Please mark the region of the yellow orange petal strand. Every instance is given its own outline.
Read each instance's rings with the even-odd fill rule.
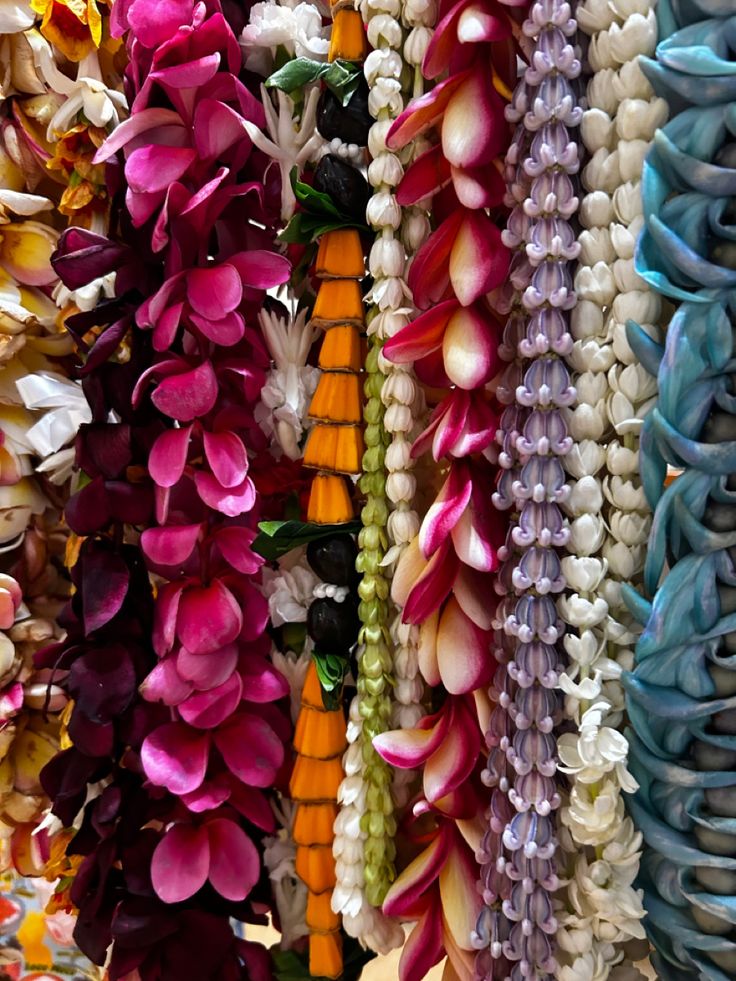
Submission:
[[[336,881],[335,870],[335,859],[332,853],[332,845],[327,846],[296,846],[295,870],[310,891],[319,894],[333,889]]]
[[[338,10],[334,13],[328,60],[333,61],[339,59],[350,61],[362,62],[368,54],[368,45],[361,14],[357,11],[346,8]]]
[[[357,426],[349,424],[330,424],[318,423],[310,431],[304,453],[304,467],[347,474],[359,474],[364,448],[362,430]]]
[[[316,275],[320,278],[354,279],[359,281],[365,274],[365,260],[359,234],[357,229],[351,228],[333,230],[325,233],[320,239],[316,263]]]
[[[354,509],[347,482],[345,478],[339,475],[327,474],[317,474],[314,478],[311,486],[307,517],[308,522],[323,524],[335,524],[349,522],[354,516]]]
[[[339,915],[334,913],[331,908],[331,893],[327,891],[323,893],[309,893],[307,902],[306,915],[306,923],[310,930],[319,933],[330,933],[339,929],[340,922]]]
[[[337,805],[333,802],[327,802],[319,804],[302,805],[297,808],[292,830],[294,840],[297,845],[331,845],[334,837],[334,823],[338,813]]]
[[[301,701],[302,706],[306,706],[317,709],[324,713],[328,711],[324,706],[322,695],[322,690],[317,670],[314,661],[311,661],[309,665],[302,690]]]
[[[325,372],[321,376],[316,390],[312,398],[309,409],[309,416],[316,419],[338,423],[360,424],[362,417],[360,383],[357,374],[342,372]]]
[[[345,725],[338,712],[323,712],[304,705],[298,719],[294,737],[294,747],[300,755],[320,760],[326,760],[341,755],[347,747]]]
[[[316,326],[329,326],[334,323],[362,325],[364,321],[363,298],[359,283],[356,279],[326,279],[321,282],[312,315],[312,324]]]
[[[362,431],[358,426],[341,425],[335,427],[337,431],[337,443],[334,469],[339,473],[356,474],[360,472],[362,459],[365,449]]]
[[[318,365],[324,371],[348,371],[357,373],[361,371],[362,363],[360,336],[356,326],[348,324],[340,324],[327,328],[320,350]]]
[[[338,789],[343,778],[342,762],[340,756],[327,760],[322,760],[299,755],[296,760],[290,780],[289,788],[292,799],[298,802],[322,802],[336,799]]]
[[[314,933],[310,935],[309,949],[310,959],[309,963],[310,973],[313,977],[326,977],[332,979],[340,978],[343,970],[342,949],[342,939],[340,933],[334,932],[327,934]]]

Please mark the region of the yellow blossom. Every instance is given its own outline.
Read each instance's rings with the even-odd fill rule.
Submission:
[[[100,46],[102,39],[102,18],[95,0],[32,0],[31,5],[33,10],[42,17],[41,32],[46,39],[57,47],[70,61],[79,62],[88,54]]]
[[[74,224],[91,228],[95,214],[107,213],[108,197],[105,181],[105,165],[92,163],[96,150],[102,145],[107,134],[104,129],[80,123],[62,135],[54,145],[53,157],[45,164],[51,172],[60,172],[68,183],[58,206],[59,212],[72,219]]]

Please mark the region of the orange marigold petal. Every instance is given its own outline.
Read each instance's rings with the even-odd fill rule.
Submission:
[[[328,326],[335,322],[362,325],[364,321],[363,297],[358,281],[354,279],[328,279],[321,282],[312,315],[312,323],[317,326]]]
[[[330,61],[341,59],[358,62],[364,61],[368,53],[368,45],[361,14],[357,11],[350,9],[340,9],[334,15],[328,59]]]
[[[334,825],[338,812],[336,803],[326,802],[318,804],[302,804],[297,807],[292,832],[294,840],[297,845],[331,845],[334,839]]]
[[[295,862],[295,869],[297,874],[311,892],[320,893],[333,889],[336,883],[335,868],[335,860],[332,853],[332,845],[311,847],[297,846]]]
[[[360,424],[362,417],[360,382],[357,374],[333,372],[325,372],[321,376],[316,390],[312,398],[309,409],[309,417],[339,423]]]
[[[332,979],[339,979],[343,972],[342,945],[342,936],[337,932],[326,934],[310,934],[309,948],[310,960],[309,964],[311,977],[326,977]]]
[[[290,795],[294,801],[330,801],[336,799],[339,787],[343,777],[342,760],[338,757],[324,761],[302,756],[297,756],[289,784]]]
[[[327,891],[319,894],[310,892],[308,895],[306,913],[306,923],[310,930],[319,933],[331,933],[339,929],[340,923],[340,917],[331,910],[331,893]]]
[[[342,754],[346,747],[346,727],[341,711],[326,712],[303,705],[296,726],[293,743],[295,749],[300,755],[325,760]]]
[[[320,524],[336,524],[348,522],[354,517],[354,509],[347,481],[342,476],[327,474],[318,474],[314,478],[310,492],[307,517],[308,521]]]
[[[327,328],[320,351],[318,365],[323,370],[360,372],[362,364],[360,336],[356,326],[347,324],[341,324]]]
[[[357,229],[351,228],[333,230],[325,233],[320,239],[316,263],[316,274],[319,278],[362,279],[365,274],[365,261],[363,249]]]

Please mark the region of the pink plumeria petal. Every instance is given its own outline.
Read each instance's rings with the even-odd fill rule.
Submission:
[[[215,744],[232,773],[245,784],[254,787],[269,787],[273,782],[284,760],[284,747],[282,741],[264,719],[248,713],[241,713],[214,733]]]
[[[502,242],[500,230],[483,211],[465,211],[452,245],[449,263],[449,277],[456,295],[461,304],[468,306],[484,295],[502,284],[508,275],[510,254]]]
[[[454,461],[449,473],[437,496],[429,508],[422,523],[419,534],[419,545],[422,553],[429,558],[447,538],[467,507],[471,497],[472,485],[468,468],[461,461]]]
[[[436,880],[448,856],[450,843],[448,836],[443,829],[424,851],[409,864],[390,887],[383,904],[383,911],[390,916],[402,916]]]
[[[159,657],[163,657],[172,647],[175,639],[178,610],[182,593],[185,586],[184,582],[178,581],[164,584],[158,592],[154,612],[154,623],[152,635],[154,649]]]
[[[217,892],[229,901],[240,902],[246,898],[258,880],[260,872],[260,863],[258,853],[251,840],[241,828],[231,820],[226,818],[218,818],[208,822],[206,827],[209,838],[210,850],[209,880]]]
[[[215,534],[214,540],[223,557],[228,564],[238,571],[246,575],[254,575],[264,563],[264,559],[251,550],[251,546],[256,537],[256,532],[251,529],[233,525],[219,529]]]
[[[187,61],[154,71],[150,74],[149,79],[155,81],[168,90],[199,88],[212,79],[217,71],[221,60],[219,53],[211,53],[190,61]]]
[[[154,404],[159,410],[174,419],[183,422],[189,422],[208,413],[214,406],[217,400],[218,388],[215,372],[210,362],[206,361],[194,369],[164,378],[159,382],[151,397]]]
[[[450,300],[433,307],[421,314],[384,344],[384,354],[387,359],[395,363],[410,363],[441,347],[447,323],[459,304],[454,300]]]
[[[435,145],[420,155],[406,171],[396,191],[397,202],[402,206],[408,206],[433,195],[449,183],[451,176],[451,167],[445,158],[439,145]]]
[[[457,210],[444,220],[420,248],[413,259],[408,276],[408,283],[412,291],[415,303],[421,309],[427,309],[444,298],[449,286],[449,261],[454,243],[465,214],[462,210]]]
[[[198,101],[194,117],[194,140],[198,155],[205,161],[221,157],[236,142],[249,140],[245,130],[242,116],[224,103],[215,99],[203,98]]]
[[[435,610],[432,614],[423,621],[419,628],[419,638],[417,650],[418,667],[422,676],[428,685],[435,687],[441,684],[441,678],[437,656],[437,632],[439,624],[439,611]]]
[[[241,609],[234,596],[219,579],[213,579],[209,586],[196,586],[187,588],[180,601],[177,619],[177,636],[184,647],[193,654],[207,654],[235,641],[242,626],[242,614]]]
[[[209,737],[207,733],[196,732],[182,722],[171,722],[161,726],[146,737],[141,750],[141,759],[146,776],[154,785],[164,787],[174,794],[184,794],[193,792],[201,785],[207,769],[209,750]]]
[[[463,694],[489,682],[495,664],[491,654],[491,634],[478,628],[463,611],[455,597],[451,597],[442,612],[437,635],[437,658],[442,681],[446,689],[452,694]]]
[[[246,477],[241,483],[233,487],[227,488],[222,486],[212,474],[197,472],[195,476],[195,484],[199,495],[204,503],[209,507],[231,517],[236,517],[249,511],[253,508],[256,498],[255,486],[250,477]]]
[[[446,712],[451,716],[444,738],[426,762],[423,773],[423,787],[426,798],[431,803],[441,799],[455,789],[461,788],[475,768],[480,747],[480,731],[475,720],[466,712],[452,704]]]
[[[161,487],[172,487],[180,480],[185,468],[192,429],[192,425],[168,430],[158,436],[151,450],[148,463],[149,473],[156,484]]]
[[[407,937],[402,950],[399,965],[399,981],[420,981],[427,976],[433,966],[439,963],[445,953],[442,941],[442,920],[439,899],[433,896],[427,907]]]
[[[151,861],[151,879],[155,892],[164,903],[182,902],[197,893],[205,884],[210,866],[210,848],[207,828],[175,823],[165,834],[155,849]]]
[[[183,564],[192,553],[203,527],[200,523],[190,525],[179,525],[146,529],[141,536],[141,545],[144,553],[148,559],[158,565],[171,566],[177,566]]]
[[[448,377],[453,384],[466,390],[470,390],[482,387],[496,375],[499,364],[496,324],[481,307],[476,305],[469,307],[459,307],[449,320],[443,340],[443,361]]]
[[[207,691],[220,685],[230,677],[237,667],[238,655],[238,649],[236,644],[228,644],[209,653],[203,654],[194,654],[184,648],[180,648],[176,655],[176,664],[179,675],[199,691]]]
[[[403,551],[396,568],[391,585],[391,595],[394,603],[401,608],[405,606],[409,595],[414,584],[426,568],[427,562],[419,547],[418,537],[415,537]]]
[[[252,249],[247,252],[241,252],[229,258],[227,262],[235,267],[244,285],[257,289],[269,289],[287,282],[291,273],[291,266],[286,258],[275,252],[267,250]]]
[[[236,312],[232,312],[219,319],[210,319],[202,317],[195,313],[190,313],[190,319],[192,323],[206,338],[223,347],[233,346],[241,340],[245,331],[245,324],[242,315]]]
[[[183,301],[172,305],[163,312],[156,322],[153,334],[153,346],[156,351],[163,352],[169,350],[175,341],[184,308]]]
[[[233,673],[225,682],[207,691],[195,693],[177,707],[181,718],[194,728],[201,729],[212,729],[221,724],[232,715],[241,700],[242,692],[242,681],[238,673]]]
[[[151,702],[160,702],[169,706],[177,706],[192,694],[192,686],[178,674],[175,661],[168,655],[155,666],[140,686],[140,693],[145,700]]]
[[[227,781],[227,774],[210,781],[206,781],[196,790],[189,794],[180,796],[182,801],[188,809],[194,813],[201,813],[218,808],[230,798],[230,787]]]
[[[412,101],[407,109],[395,120],[390,129],[386,141],[388,148],[392,150],[399,150],[440,120],[452,96],[464,80],[467,73],[461,73],[442,81],[424,95]]]
[[[433,554],[423,572],[413,587],[406,603],[403,614],[404,621],[410,623],[421,623],[444,601],[451,589],[458,569],[459,564],[451,545],[451,541],[448,537]]]
[[[434,725],[430,727],[389,731],[375,736],[373,740],[373,746],[382,758],[391,765],[404,769],[411,769],[421,766],[440,746],[446,735],[449,718],[448,713],[436,714]]]
[[[120,123],[106,139],[101,147],[97,150],[93,159],[93,164],[99,164],[108,160],[133,139],[151,130],[158,130],[163,127],[172,126],[180,128],[184,134],[184,124],[179,114],[170,109],[160,108],[146,108],[136,113]]]
[[[146,2],[140,2],[127,6],[128,24],[139,41],[148,48],[155,49],[173,37],[181,26],[191,24],[192,10],[192,0],[146,0]]]
[[[458,524],[452,529],[453,544],[460,560],[480,572],[494,572],[499,566],[498,550],[503,544],[505,532],[504,524],[499,518],[498,512],[490,506],[487,494],[488,478],[482,471],[474,474],[472,482],[473,489],[468,507]]]
[[[441,7],[439,18],[424,57],[422,65],[422,72],[425,78],[435,78],[447,71],[453,58],[458,52],[457,26],[461,13],[471,0],[461,0],[459,2]]]
[[[223,487],[232,488],[242,484],[247,474],[248,468],[248,459],[245,447],[241,439],[235,433],[227,431],[215,433],[205,431],[203,435],[204,449],[208,464],[217,480]]]
[[[460,86],[455,89],[446,107],[442,122],[441,141],[444,154],[452,165],[462,167],[475,167],[485,164],[490,164],[493,158],[504,152],[508,139],[508,128],[504,116],[504,103],[492,83],[491,72],[486,68],[476,67],[464,77]],[[473,126],[467,125],[472,118]]]
[[[266,703],[275,701],[286,696],[290,690],[288,681],[270,664],[264,658],[248,657],[240,661],[239,671],[243,681],[243,700],[256,703]]]
[[[509,37],[511,32],[509,18],[495,16],[484,3],[470,3],[461,13],[457,27],[457,34],[460,44],[473,44],[485,42],[499,41]]]
[[[276,829],[275,817],[266,797],[262,791],[247,786],[239,782],[233,781],[233,785],[229,803],[250,822],[265,832],[270,833]]]
[[[152,193],[165,191],[172,182],[179,180],[197,157],[195,149],[184,147],[158,146],[154,144],[148,144],[133,151],[126,162],[125,173],[131,192]]]
[[[191,269],[187,279],[187,297],[194,311],[203,317],[215,320],[236,309],[242,300],[242,283],[237,271],[232,265],[226,263],[222,265]]]

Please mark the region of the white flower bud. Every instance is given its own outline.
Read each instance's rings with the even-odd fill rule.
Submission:
[[[602,598],[596,598],[591,601],[580,596],[576,593],[560,596],[557,604],[560,615],[566,622],[578,628],[589,629],[602,622],[608,616],[608,604]]]
[[[614,92],[613,84],[616,73],[614,69],[594,66],[591,59],[591,65],[596,72],[588,83],[587,92],[589,104],[602,110],[610,117],[615,116],[619,101]]]
[[[639,455],[637,450],[627,448],[617,440],[612,440],[608,445],[606,452],[606,461],[609,472],[614,475],[621,476],[628,474],[634,474],[638,473],[639,465]]]
[[[607,569],[606,562],[593,557],[571,556],[565,556],[561,562],[562,570],[569,587],[578,592],[592,592],[597,589]]]
[[[603,500],[601,485],[598,479],[592,476],[585,476],[576,482],[572,488],[567,503],[567,510],[576,517],[585,514],[598,514],[602,508]],[[574,550],[580,554],[591,554],[586,551]]]
[[[576,441],[583,439],[600,440],[608,427],[608,422],[605,400],[601,400],[593,405],[583,402],[569,411],[566,417],[570,434]]]
[[[641,215],[636,221],[636,227],[633,222],[630,226],[618,223],[615,223],[610,226],[612,244],[616,257],[624,259],[631,259],[634,254],[639,228],[641,224]],[[614,201],[617,199],[614,194]]]
[[[429,27],[421,26],[417,26],[412,28],[405,42],[403,50],[404,57],[407,63],[414,67],[418,67],[422,64],[432,38],[433,32]]]
[[[401,502],[412,503],[416,492],[416,479],[412,473],[404,471],[398,471],[389,474],[386,480],[386,492],[389,499],[395,504]]]
[[[398,403],[394,403],[385,410],[384,423],[387,430],[392,433],[407,433],[411,430],[413,423],[412,413],[410,407]]]
[[[604,464],[606,457],[606,450],[595,441],[591,440],[584,440],[573,446],[570,452],[565,458],[565,466],[568,472],[577,480],[587,475],[595,475]]]
[[[412,467],[413,463],[411,456],[411,445],[408,440],[400,439],[394,439],[389,445],[386,451],[385,460],[386,467],[389,472],[408,470]]]
[[[419,518],[416,512],[412,510],[398,510],[392,511],[388,519],[387,528],[390,540],[402,544],[409,544],[418,533],[420,526]]]
[[[397,49],[401,46],[402,34],[401,26],[394,16],[379,14],[369,20],[367,26],[367,34],[369,42],[374,49],[385,47]]]
[[[394,79],[378,78],[369,91],[368,108],[371,116],[378,117],[385,108],[389,113],[393,117],[399,116],[403,108],[403,99],[401,89],[401,83]]]
[[[603,546],[603,553],[608,561],[611,573],[618,578],[625,581],[631,580],[636,572],[640,570],[643,564],[644,552],[643,546],[629,546],[621,542],[615,542],[610,538]]]
[[[581,223],[587,228],[607,226],[613,219],[614,215],[612,201],[610,196],[602,190],[596,188],[582,199],[580,211]]]
[[[617,259],[613,264],[612,270],[615,282],[619,293],[626,293],[641,290],[646,286],[645,281],[640,278],[636,272],[634,266],[634,258],[629,259]]]
[[[396,402],[408,406],[412,406],[416,397],[416,385],[412,376],[403,371],[392,371],[387,377],[382,386],[381,397],[385,404]]]
[[[645,159],[649,150],[650,144],[645,140],[633,140],[631,141],[622,141],[618,147],[619,158],[618,162],[621,182],[635,182],[640,180]]]
[[[595,514],[582,514],[570,523],[570,547],[577,555],[591,555],[599,551],[605,538],[606,530],[602,517]]]
[[[366,212],[366,216],[369,223],[374,229],[389,228],[397,230],[401,222],[402,213],[401,208],[398,204],[394,195],[386,191],[378,191],[369,200]]]
[[[382,153],[386,151],[386,138],[394,120],[388,119],[382,119],[375,122],[370,128],[368,138],[368,147],[371,157],[375,159]]]
[[[392,238],[379,238],[373,244],[369,258],[369,266],[370,272],[374,279],[389,277],[400,277],[404,270],[405,256],[403,246],[399,240]]]
[[[601,644],[594,633],[590,632],[578,636],[571,634],[565,634],[563,642],[570,659],[582,666],[588,667],[594,663],[599,657],[601,650]]]
[[[579,269],[576,278],[576,290],[583,299],[590,300],[602,307],[612,303],[617,291],[612,271],[606,263],[598,262],[592,267],[583,266]]]
[[[621,510],[632,511],[647,511],[647,504],[643,488],[618,476],[614,476],[603,480],[603,489],[606,497],[614,506]]]
[[[384,185],[394,187],[399,184],[403,176],[404,170],[400,160],[396,155],[390,152],[384,151],[371,161],[368,168],[368,180],[373,187]]]
[[[408,253],[415,253],[429,236],[431,229],[430,221],[426,213],[419,208],[404,209],[404,220],[402,226],[402,239]]]
[[[610,529],[613,536],[627,546],[635,546],[646,542],[651,524],[651,516],[634,512],[627,512],[613,511],[609,518]]]
[[[575,289],[578,294],[578,302],[572,311],[571,320],[571,334],[576,339],[581,339],[587,337],[601,337],[604,330],[604,318],[603,311],[600,305],[590,300],[585,299],[580,296],[577,273],[576,272],[575,283]]]
[[[614,125],[609,114],[600,108],[591,108],[584,113],[581,126],[581,132],[586,148],[593,153],[600,148],[611,148],[614,135]]]
[[[607,227],[584,230],[578,238],[581,247],[579,260],[582,265],[592,266],[599,262],[609,263],[614,261],[616,254],[612,244],[609,231]]]
[[[380,77],[399,79],[402,71],[402,61],[398,52],[385,48],[381,48],[371,51],[367,56],[363,66],[363,73],[370,86]]]

